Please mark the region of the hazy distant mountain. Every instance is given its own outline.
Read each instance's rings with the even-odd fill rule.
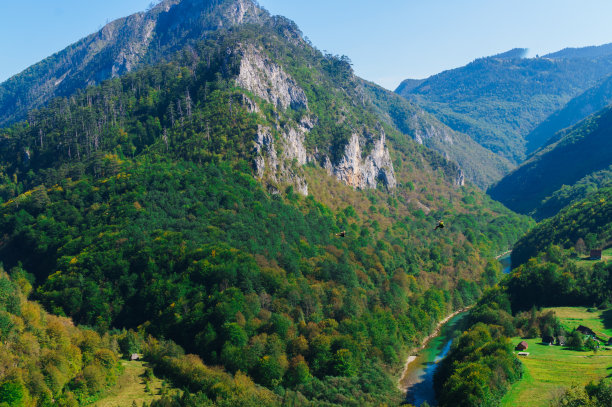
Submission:
[[[572,127],[555,135],[555,141],[538,151],[518,168],[490,188],[489,192],[491,196],[519,213],[530,214],[539,219],[554,215],[565,206],[585,197],[599,188],[610,185],[612,181],[612,108],[608,107]]]
[[[515,48],[508,51],[491,56],[491,58],[502,59],[520,59],[525,57],[528,52],[528,48]]]
[[[54,97],[71,95],[76,90],[134,70],[143,64],[151,64],[169,57],[178,50],[203,39],[211,32],[243,23],[260,21],[270,16],[248,0],[164,0],[150,10],[113,21],[96,33],[92,34],[10,78],[0,85],[0,126],[25,118],[28,110],[44,105]]]
[[[556,141],[554,137],[556,133],[565,128],[571,126],[590,115],[604,108],[612,102],[612,76],[604,79],[599,83],[571,100],[561,109],[552,114],[525,137],[526,141],[526,153],[531,154],[540,147]]]
[[[425,81],[425,79],[406,79],[402,81],[398,87],[395,92],[400,94],[403,92],[408,92],[415,88]]]
[[[545,58],[568,58],[566,59],[575,58],[596,58],[608,56],[612,55],[612,43],[602,45],[598,46],[591,46],[576,48],[566,48],[556,52],[550,53],[541,57]]]
[[[416,87],[397,88],[400,94],[422,106],[451,128],[469,135],[481,145],[515,163],[519,163],[526,158],[527,150],[525,136],[550,115],[565,105],[569,100],[593,86],[604,77],[612,73],[612,56],[609,52],[610,45],[585,49],[567,50],[540,58],[520,58],[523,52],[519,49],[496,56],[478,59],[463,67],[443,72],[428,78]],[[539,147],[534,144],[531,149]]]

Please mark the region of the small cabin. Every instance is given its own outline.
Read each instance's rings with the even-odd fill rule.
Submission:
[[[136,353],[132,353],[130,357],[130,361],[135,361],[140,359],[140,355]]]
[[[557,336],[556,346],[565,346],[566,344],[566,338],[563,336]]]
[[[515,349],[519,351],[523,351],[527,349],[528,347],[528,345],[526,341],[521,341],[516,347]]]
[[[596,336],[595,332],[591,329],[585,326],[581,325],[579,325],[576,329],[576,330],[584,335],[593,337],[594,339]]]
[[[542,337],[542,343],[545,345],[553,345],[555,341],[553,336],[549,336],[547,335]]]
[[[590,254],[589,259],[592,260],[601,260],[602,258],[602,250],[600,249],[594,249],[590,251]]]

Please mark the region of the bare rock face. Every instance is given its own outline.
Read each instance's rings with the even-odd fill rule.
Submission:
[[[271,169],[271,171],[275,172],[279,164],[275,146],[274,145],[274,139],[269,128],[259,125],[255,140],[255,148],[256,156],[254,164],[255,170],[258,177],[261,178],[264,176],[266,167]]]
[[[312,158],[307,155],[304,145],[305,128],[299,128],[297,129],[291,128],[275,143],[270,127],[259,126],[255,139],[255,150],[256,156],[254,162],[254,166],[257,177],[261,179],[268,175],[270,179],[276,182],[288,182],[294,185],[296,190],[303,195],[308,195],[308,187],[307,183],[295,170],[291,165],[294,161],[299,165],[303,165]],[[280,146],[279,151],[282,151],[280,159],[278,155],[276,144]],[[270,170],[266,175],[266,169]]]
[[[333,168],[333,172],[338,179],[355,188],[365,189],[368,188],[376,188],[378,181],[382,181],[388,188],[393,189],[396,185],[396,181],[393,167],[388,150],[385,144],[385,135],[383,130],[379,139],[374,142],[374,147],[371,153],[363,160],[362,156],[360,143],[360,139],[357,134],[353,134],[349,143],[346,147],[344,155],[338,164]]]
[[[280,108],[286,109],[290,107],[294,109],[307,109],[308,105],[306,96],[304,92],[288,74],[277,64],[265,57],[253,47],[249,47],[242,51],[243,55],[241,62],[240,71],[237,81],[238,85],[252,92],[256,95]]]
[[[457,175],[454,180],[454,185],[457,186],[464,186],[465,184],[465,176],[463,171],[461,170],[460,169]]]

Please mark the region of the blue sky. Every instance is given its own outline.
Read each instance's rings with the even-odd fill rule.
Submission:
[[[612,1],[606,0],[362,0],[259,0],[260,4],[274,14],[281,14],[294,20],[318,49],[349,56],[358,75],[393,90],[404,78],[421,78],[468,63],[478,57],[495,54],[516,47],[530,48],[530,55],[543,54],[567,47],[597,45],[612,42]],[[152,0],[2,0],[0,19],[0,82],[96,30],[108,21],[146,9]]]

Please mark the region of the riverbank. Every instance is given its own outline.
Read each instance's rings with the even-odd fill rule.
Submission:
[[[511,253],[512,251],[513,250],[509,250],[495,257],[496,260],[498,260],[503,257]]]
[[[419,346],[411,350],[406,362],[398,383],[398,389],[402,391],[404,395],[412,384],[408,378],[408,374],[410,366],[418,357],[418,353],[424,350],[428,346],[429,342],[440,334],[441,328],[453,318],[460,314],[468,311],[473,306],[470,306],[456,311],[446,317],[437,324],[433,332],[425,338],[423,340]]]

